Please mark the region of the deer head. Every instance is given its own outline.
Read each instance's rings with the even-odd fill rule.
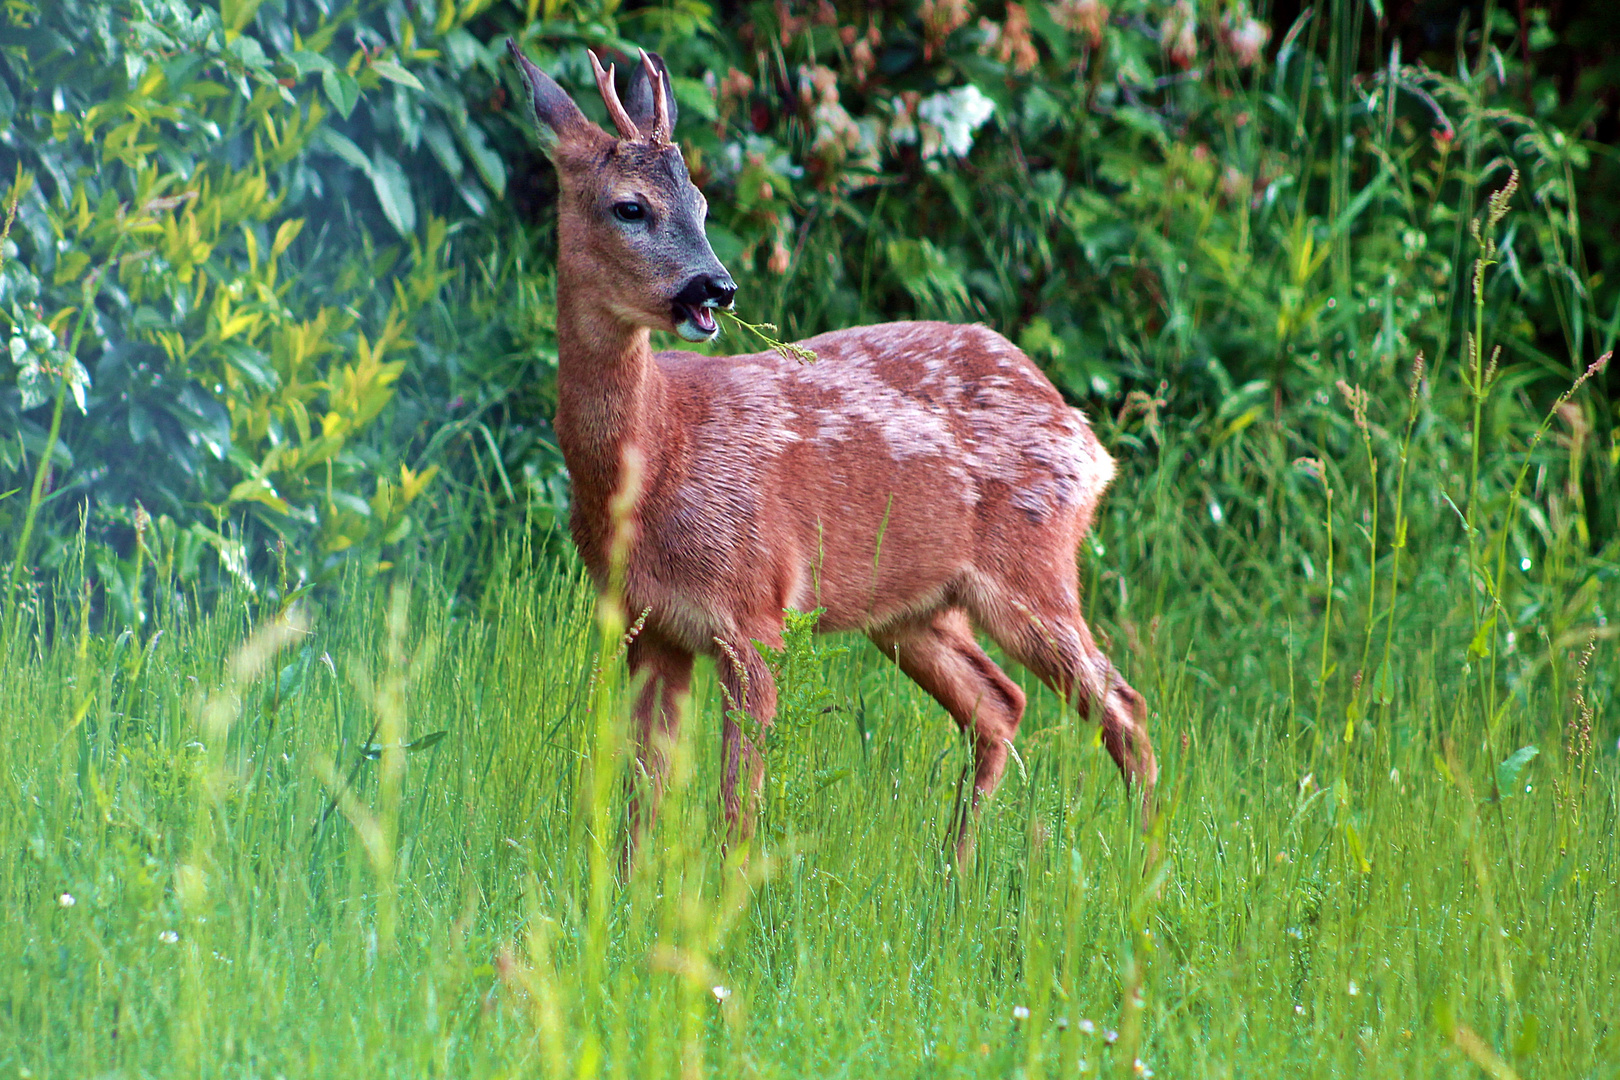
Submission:
[[[719,333],[713,309],[731,306],[737,286],[711,249],[704,227],[708,202],[694,186],[680,150],[670,138],[677,112],[669,75],[662,58],[644,51],[631,79],[627,102],[621,101],[615,88],[613,66],[604,70],[594,54],[587,54],[618,137],[612,136],[587,119],[565,90],[528,60],[510,38],[507,46],[523,75],[544,146],[559,174],[559,261],[582,271],[575,279],[593,282],[597,292],[577,298],[623,324],[675,332],[689,342],[709,341]]]

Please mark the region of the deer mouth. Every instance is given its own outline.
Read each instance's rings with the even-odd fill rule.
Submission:
[[[693,342],[706,342],[717,336],[719,329],[714,313],[717,306],[715,300],[707,300],[697,304],[684,303],[678,300],[672,304],[672,316],[677,334],[685,340]]]

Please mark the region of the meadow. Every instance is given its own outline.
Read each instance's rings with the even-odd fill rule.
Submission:
[[[1149,700],[1163,771],[1161,815],[1146,836],[1096,733],[1025,676],[1032,703],[1006,783],[984,814],[974,863],[953,868],[946,844],[969,751],[944,713],[863,641],[791,635],[781,663],[784,707],[770,745],[768,807],[754,844],[723,857],[716,801],[719,707],[711,670],[700,676],[656,838],[630,881],[616,880],[625,738],[621,621],[569,564],[510,545],[485,597],[470,605],[419,565],[389,584],[352,572],[328,595],[268,606],[238,594],[206,618],[159,612],[149,634],[73,634],[12,658],[0,688],[1,742],[0,899],[13,914],[0,929],[0,1064],[17,1076],[1494,1076],[1610,1077],[1619,1071],[1620,862],[1613,842],[1620,787],[1603,666],[1615,663],[1612,636],[1585,647],[1566,686],[1532,678],[1487,704],[1467,625],[1447,625],[1443,594],[1404,596],[1387,679],[1374,693],[1340,679],[1325,700],[1316,687],[1319,661],[1359,647],[1259,616],[1287,598],[1225,593],[1215,557],[1187,587],[1126,574],[1146,595],[1126,613],[1109,570],[1130,556],[1133,494],[1119,491],[1091,559],[1093,617]],[[1167,533],[1147,539],[1160,558],[1199,557]],[[1443,559],[1415,587],[1442,589]]]

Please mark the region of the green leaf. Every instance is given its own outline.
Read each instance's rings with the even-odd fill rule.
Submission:
[[[287,513],[289,508],[285,500],[278,495],[268,480],[261,476],[244,480],[236,484],[227,497],[227,503],[256,502],[282,513]]]
[[[1535,1052],[1539,1043],[1540,1025],[1539,1019],[1533,1015],[1526,1015],[1522,1020],[1520,1032],[1513,1044],[1513,1055],[1518,1058],[1528,1057]]]
[[[357,145],[345,136],[329,128],[321,128],[316,137],[326,149],[369,176],[372,170],[371,162]]]
[[[380,76],[391,81],[419,91],[426,90],[418,78],[395,62],[387,60],[373,62],[372,67]]]
[[[484,189],[468,177],[456,182],[456,190],[476,216],[482,216],[487,212],[488,204]]]
[[[1335,235],[1346,232],[1365,209],[1371,200],[1381,194],[1387,184],[1389,173],[1381,172],[1373,181],[1360,191],[1334,223],[1331,231]]]
[[[1438,775],[1449,784],[1455,786],[1456,782],[1449,765],[1440,754],[1434,753],[1432,756],[1434,766]]]
[[[1372,868],[1370,862],[1366,857],[1360,837],[1352,824],[1347,820],[1344,824],[1344,832],[1348,850],[1352,863],[1358,872],[1362,874],[1369,874]]]
[[[1393,685],[1390,670],[1388,664],[1380,664],[1371,684],[1371,700],[1378,705],[1387,706],[1393,702]]]
[[[689,114],[711,121],[717,119],[718,115],[713,94],[701,80],[677,76],[671,78],[682,118]]]
[[[1456,1030],[1455,1009],[1449,996],[1439,995],[1433,1000],[1431,1008],[1433,1019],[1436,1027],[1441,1034],[1449,1040],[1454,1036]]]
[[[312,649],[307,646],[300,651],[299,656],[284,666],[279,672],[276,684],[276,695],[284,700],[293,696],[300,690],[311,663]]]
[[[16,386],[21,396],[21,409],[26,411],[40,407],[52,401],[54,397],[54,380],[48,380],[38,364],[32,364],[23,368],[17,376]]]
[[[480,177],[498,198],[504,194],[506,179],[505,165],[501,157],[488,146],[483,131],[475,126],[467,125],[460,131],[463,148],[471,159]]]
[[[1491,615],[1479,628],[1469,646],[1468,653],[1472,656],[1482,659],[1490,655],[1490,644],[1494,635],[1495,621],[1495,616]]]
[[[461,177],[465,169],[461,156],[450,133],[442,124],[435,120],[430,120],[423,125],[422,134],[430,150],[448,175],[454,180]]]
[[[1539,747],[1533,744],[1521,747],[1500,764],[1496,770],[1496,781],[1497,789],[1503,799],[1510,797],[1516,792],[1520,774],[1527,764],[1539,754]]]
[[[448,734],[448,730],[439,730],[424,735],[403,745],[402,749],[407,752],[416,752],[430,748],[445,738]],[[374,743],[368,743],[361,750],[362,756],[369,760],[376,760],[380,758],[384,750],[388,748],[386,744]]]
[[[409,183],[398,161],[379,149],[374,156],[371,172],[373,186],[384,213],[397,232],[404,236],[413,235],[416,222],[416,210]]]
[[[335,489],[330,492],[330,501],[333,507],[342,509],[354,514],[361,519],[369,518],[372,513],[371,505],[363,498],[352,492],[339,489]]]
[[[324,91],[334,107],[344,119],[348,119],[359,99],[360,89],[357,81],[346,73],[331,69],[322,72],[322,83]]]
[[[176,400],[179,410],[170,410],[181,423],[193,443],[202,442],[217,460],[224,460],[231,447],[231,425],[229,411],[199,384],[191,382],[182,389]],[[185,417],[178,415],[181,409]]]
[[[270,358],[260,350],[235,342],[226,343],[223,351],[227,361],[259,389],[272,389],[279,384],[279,377]]]
[[[68,373],[66,379],[67,388],[81,414],[87,414],[86,391],[91,382],[90,373],[78,360],[62,350],[54,350],[53,360],[59,371],[65,369]]]
[[[228,51],[234,55],[247,67],[256,71],[268,70],[269,62],[257,40],[244,34],[233,39],[227,46]]]
[[[1057,23],[1046,4],[1027,4],[1026,11],[1031,27],[1059,60],[1067,62],[1070,55],[1070,32]]]
[[[297,50],[289,55],[287,59],[293,66],[297,75],[301,79],[314,72],[324,73],[336,70],[332,62],[323,55],[307,50]]]
[[[153,415],[147,407],[138,401],[130,402],[127,424],[131,442],[137,445],[142,445],[156,441],[156,429]]]

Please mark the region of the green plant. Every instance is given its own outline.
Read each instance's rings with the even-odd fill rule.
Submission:
[[[815,634],[823,609],[808,612],[786,611],[781,648],[759,645],[777,685],[777,712],[766,742],[766,794],[765,831],[769,838],[778,842],[803,831],[807,822],[814,819],[812,801],[822,790],[849,777],[849,768],[826,766],[819,736],[843,709],[828,678],[829,665],[848,654],[846,647],[818,645]]]
[[[142,515],[161,523],[156,538],[184,534],[216,550],[217,565],[199,563],[195,544],[174,564],[182,587],[208,590],[221,574],[275,589],[271,567],[290,563],[296,580],[327,574],[344,552],[395,550],[414,525],[411,507],[437,469],[377,435],[427,307],[445,289],[450,228],[437,207],[482,213],[504,189],[505,170],[449,74],[477,63],[457,44],[468,40],[452,8],[418,32],[400,4],[326,13],[316,5],[247,3],[200,10],[163,2],[11,4],[0,65],[10,135],[0,157],[16,170],[17,223],[0,292],[16,378],[0,381],[0,477],[25,473],[41,481],[25,512],[45,525],[42,551],[7,544],[7,561],[38,570],[39,618],[52,619],[51,584],[65,570],[71,525],[84,514],[110,621],[139,627],[146,602],[120,574]],[[76,410],[39,419],[57,391],[49,357],[64,355]],[[402,163],[433,165],[410,183]],[[397,32],[395,44],[377,47],[381,27]]]

